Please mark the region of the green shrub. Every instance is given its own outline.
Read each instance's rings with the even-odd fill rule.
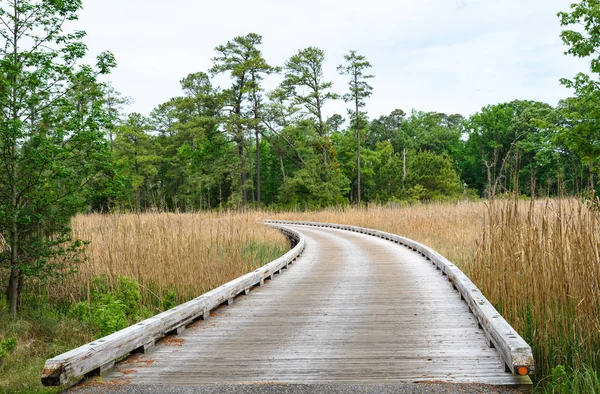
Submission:
[[[100,276],[92,279],[91,284],[91,302],[79,302],[71,307],[69,313],[71,316],[97,327],[100,336],[105,336],[122,329],[135,322],[139,314],[141,296],[138,283],[134,280],[124,276],[120,277],[116,290],[111,293],[106,278]]]
[[[178,296],[175,290],[171,290],[167,292],[167,293],[163,298],[163,310],[167,310],[172,308],[178,305]]]
[[[141,307],[139,319],[142,320],[147,319],[154,316],[156,313],[154,312],[150,309],[144,306]]]
[[[91,281],[90,286],[92,298],[93,298],[99,295],[108,293],[108,286],[106,278],[103,276],[97,276],[91,279]]]
[[[7,338],[1,341],[0,342],[0,364],[2,364],[3,359],[7,358],[9,353],[16,347],[17,342],[16,338]]]
[[[125,312],[127,316],[133,318],[137,316],[139,309],[139,304],[141,299],[141,295],[139,291],[139,287],[138,283],[134,280],[130,278],[122,275],[119,279],[119,282],[117,290],[117,299],[122,303],[125,308]]]
[[[20,313],[18,319],[10,319],[8,311],[0,309],[0,339],[3,347],[7,347],[8,351],[3,349],[4,358],[0,364],[0,393],[57,393],[60,389],[46,388],[42,387],[39,377],[46,360],[68,351],[92,340],[98,331],[96,327],[77,318],[67,316],[71,309],[65,309],[61,301],[57,304],[48,303],[43,297],[41,303],[33,297],[23,297],[20,307]]]
[[[91,304],[87,302],[78,302],[71,307],[68,314],[72,317],[85,322],[91,322]]]
[[[12,351],[16,346],[17,342],[16,338],[7,338],[1,341],[0,342],[0,349],[2,349],[8,352]]]
[[[116,297],[111,294],[105,294],[97,304],[93,306],[92,323],[96,325],[100,330],[100,335],[105,336],[122,329],[128,326],[127,307]]]

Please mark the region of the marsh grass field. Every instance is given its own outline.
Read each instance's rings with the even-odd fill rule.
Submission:
[[[536,360],[537,382],[549,392],[568,392],[597,393],[600,389],[600,219],[596,204],[586,204],[574,199],[527,201],[507,199],[487,202],[421,205],[397,209],[374,207],[366,209],[332,210],[315,213],[287,214],[280,216],[294,219],[342,223],[378,229],[406,236],[432,247],[458,265],[477,285],[492,303],[532,347]]]
[[[536,359],[536,383],[546,392],[598,393],[600,362],[600,216],[597,210],[574,199],[538,201],[508,199],[491,202],[467,202],[463,203],[333,209],[316,212],[274,212],[260,211],[182,214],[162,213],[94,215],[80,215],[73,219],[73,237],[91,241],[86,250],[86,260],[79,265],[76,273],[57,283],[39,286],[37,300],[29,315],[14,323],[0,323],[1,332],[18,336],[17,346],[0,369],[0,391],[17,388],[42,390],[37,381],[44,359],[89,341],[100,334],[92,319],[82,319],[76,311],[96,296],[100,286],[106,300],[112,294],[127,294],[132,285],[139,298],[133,298],[131,318],[140,319],[192,298],[256,268],[283,254],[289,247],[288,241],[279,233],[261,224],[265,218],[330,222],[368,227],[403,235],[431,246],[457,264],[470,276],[492,303],[532,346]],[[39,305],[56,305],[55,310],[39,311]],[[20,372],[11,374],[11,367]]]
[[[73,237],[92,241],[86,250],[87,262],[81,266],[78,273],[51,290],[62,298],[69,297],[76,299],[88,297],[88,289],[80,284],[89,282],[93,277],[104,276],[109,287],[114,287],[122,275],[135,279],[140,284],[143,305],[155,305],[169,293],[177,295],[177,302],[184,302],[208,291],[257,268],[284,254],[289,248],[289,242],[282,234],[261,224],[263,214],[250,213],[198,213],[182,214],[162,213],[98,215],[78,215],[73,221]]]

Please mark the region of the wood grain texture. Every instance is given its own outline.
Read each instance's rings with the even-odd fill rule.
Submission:
[[[455,290],[452,283],[422,255],[385,239],[332,228],[319,228],[286,224],[291,229],[303,234],[306,246],[303,254],[281,275],[259,287],[253,287],[248,295],[239,295],[233,304],[215,309],[208,320],[194,322],[174,341],[160,340],[151,351],[125,359],[103,378],[104,383],[192,385],[208,383],[285,382],[290,383],[378,383],[435,381],[480,383],[523,386],[532,385],[529,377],[506,373],[502,356],[497,349],[489,347],[486,332],[480,328],[478,318]]]

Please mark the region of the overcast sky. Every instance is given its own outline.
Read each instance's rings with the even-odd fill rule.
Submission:
[[[180,93],[179,81],[188,74],[210,68],[215,46],[225,43],[236,36],[254,32],[263,36],[263,54],[270,64],[280,65],[301,48],[317,46],[326,53],[325,78],[334,81],[335,92],[344,93],[346,81],[337,75],[336,68],[349,49],[356,49],[372,63],[374,93],[367,106],[371,118],[387,114],[397,107],[407,111],[414,109],[469,115],[488,104],[524,99],[544,101],[554,105],[570,93],[559,84],[559,78],[572,76],[588,69],[587,62],[564,55],[557,12],[566,11],[574,0],[311,0],[296,1],[276,0],[230,0],[224,1],[186,0],[83,0],[84,8],[77,27],[88,32],[87,43],[93,56],[106,49],[114,52],[119,65],[110,78],[117,89],[136,101],[129,110],[147,114],[157,105]],[[327,112],[345,114],[345,103],[328,104]],[[275,77],[266,82],[273,88],[279,80]],[[225,86],[227,81],[219,80],[219,85]]]

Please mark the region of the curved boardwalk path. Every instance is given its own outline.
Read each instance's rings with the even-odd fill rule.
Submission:
[[[496,350],[487,346],[484,334],[466,305],[447,279],[419,254],[397,244],[371,236],[340,230],[289,225],[306,236],[306,250],[296,262],[262,287],[254,287],[249,295],[237,297],[233,304],[216,309],[208,320],[196,322],[179,336],[166,338],[147,354],[134,356],[122,362],[104,377],[105,384],[138,384],[195,385],[207,383],[285,382],[290,383],[355,383],[359,384],[438,381],[506,385],[532,384],[528,378],[505,373],[504,366]]]

